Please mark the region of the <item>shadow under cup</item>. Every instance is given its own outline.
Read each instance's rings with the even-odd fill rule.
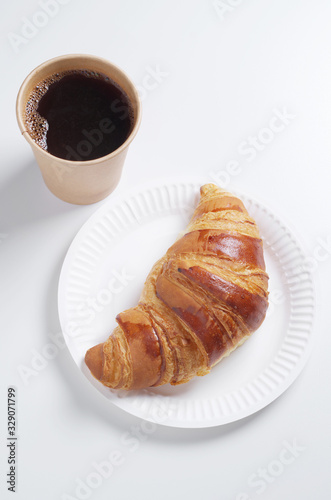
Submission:
[[[88,55],[74,55],[59,56],[58,57],[45,62],[33,70],[24,81],[19,91],[16,106],[17,120],[22,133],[30,145],[32,149],[42,174],[45,183],[51,192],[59,198],[67,202],[75,204],[92,204],[105,198],[115,189],[120,179],[125,158],[130,144],[137,132],[141,121],[141,106],[138,93],[134,85],[125,73],[115,65],[104,59]],[[86,70],[104,74],[116,83],[125,92],[129,99],[133,114],[131,131],[128,137],[116,150],[105,156],[86,161],[73,161],[56,157],[45,150],[36,143],[26,129],[25,120],[26,104],[34,88],[41,82],[56,73],[70,70]]]

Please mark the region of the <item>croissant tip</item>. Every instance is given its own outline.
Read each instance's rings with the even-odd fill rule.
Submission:
[[[216,192],[220,192],[224,191],[224,190],[215,184],[211,183],[208,183],[201,186],[200,191],[201,196],[203,197],[211,194]]]
[[[85,362],[92,374],[97,380],[101,380],[103,375],[103,363],[104,359],[103,346],[103,342],[91,348],[86,352],[85,357]]]

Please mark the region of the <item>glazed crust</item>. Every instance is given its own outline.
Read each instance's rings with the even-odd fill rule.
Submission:
[[[185,233],[152,268],[146,280],[138,305],[119,314],[116,319],[118,326],[106,342],[93,347],[86,352],[85,361],[92,374],[105,385],[112,388],[130,390],[157,386],[169,383],[174,385],[186,382],[195,376],[207,374],[213,366],[244,342],[263,322],[268,305],[268,276],[265,270],[262,241],[255,221],[251,218],[241,200],[211,183],[201,187],[201,198]]]

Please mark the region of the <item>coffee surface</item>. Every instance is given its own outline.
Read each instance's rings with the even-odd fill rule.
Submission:
[[[64,159],[75,161],[85,161],[95,159],[106,155],[114,151],[123,144],[130,134],[133,124],[133,111],[128,97],[120,87],[105,75],[85,70],[76,70],[55,74],[37,85],[31,94],[26,106],[25,122],[27,130],[36,143],[51,154]]]

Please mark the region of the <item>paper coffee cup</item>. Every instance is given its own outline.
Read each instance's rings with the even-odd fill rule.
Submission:
[[[46,185],[53,194],[64,201],[75,204],[89,204],[97,202],[108,196],[116,187],[120,179],[125,158],[130,144],[137,132],[141,121],[141,106],[138,93],[134,85],[125,73],[115,65],[104,59],[89,55],[72,54],[58,57],[45,62],[33,70],[24,81],[19,91],[16,106],[17,119],[21,132],[31,146]],[[110,154],[96,159],[84,161],[72,161],[56,157],[45,150],[34,141],[26,129],[25,120],[26,104],[31,93],[36,85],[52,75],[67,70],[88,70],[103,73],[120,86],[128,96],[133,110],[133,124],[130,134],[123,144]]]

